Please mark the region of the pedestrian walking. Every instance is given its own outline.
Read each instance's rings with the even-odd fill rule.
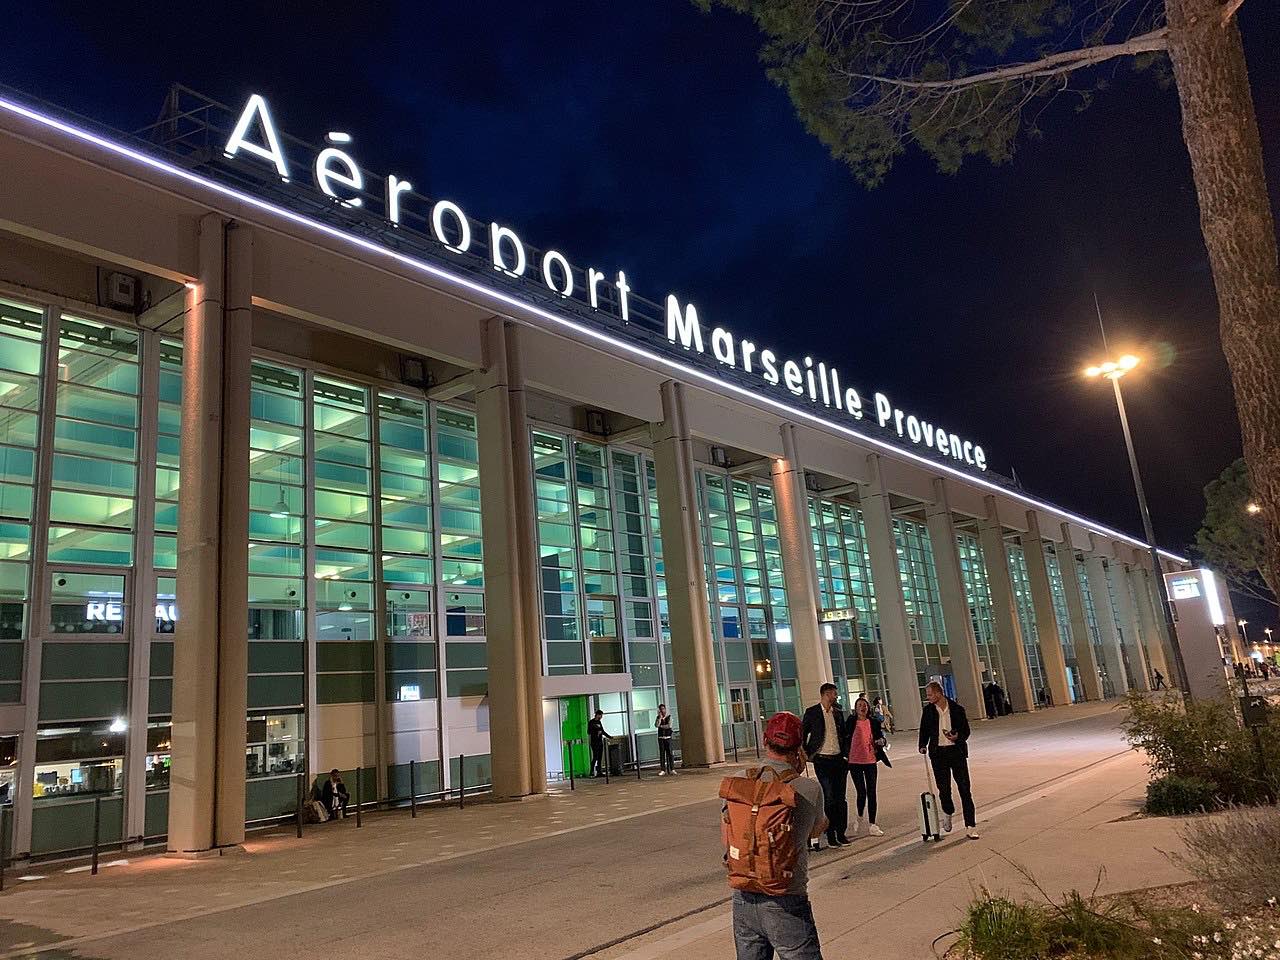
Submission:
[[[590,776],[595,777],[605,776],[605,765],[609,761],[605,755],[607,743],[613,738],[604,730],[602,719],[605,713],[601,710],[597,709],[593,719],[589,721],[587,727],[591,756],[591,765]]]
[[[942,825],[944,832],[951,832],[955,807],[952,795],[952,780],[960,796],[963,817],[968,839],[980,839],[976,829],[976,816],[967,761],[968,753],[967,741],[970,735],[970,726],[965,710],[961,705],[947,697],[941,685],[934,680],[926,685],[926,696],[928,700],[923,709],[920,722],[918,745],[921,754],[927,754],[937,783],[940,804],[943,812]]]
[[[883,729],[886,733],[890,733],[894,732],[893,718],[887,704],[881,696],[876,696],[873,702],[873,712],[881,721]]]
[[[665,704],[659,704],[656,725],[659,750],[660,767],[659,776],[675,773],[672,745],[673,736],[672,717],[668,714]]]
[[[1153,669],[1154,685],[1154,690],[1162,690],[1166,688],[1165,678],[1158,669]]]
[[[812,760],[816,777],[824,793],[824,812],[828,822],[827,837],[829,846],[836,847],[849,843],[846,833],[848,816],[847,793],[848,745],[843,738],[846,729],[844,714],[836,701],[837,688],[831,682],[820,685],[820,700],[805,711],[802,726],[804,751]]]
[[[876,825],[877,813],[877,797],[878,763],[882,762],[888,767],[892,766],[885,752],[886,741],[881,720],[873,713],[866,699],[860,699],[854,703],[854,710],[848,721],[849,729],[846,739],[849,744],[848,762],[850,775],[856,791],[857,820],[851,836],[883,836],[883,831]]]
[[[732,914],[737,960],[805,960],[822,960],[820,944],[807,891],[809,840],[819,838],[827,829],[822,786],[804,775],[807,764],[802,721],[792,713],[780,712],[769,718],[764,733],[765,756],[760,767],[748,769],[741,777],[726,777],[719,790],[722,798],[721,835],[730,884],[733,889]]]

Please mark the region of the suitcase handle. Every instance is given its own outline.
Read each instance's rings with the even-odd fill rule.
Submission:
[[[926,768],[926,783],[929,793],[936,794],[937,792],[934,782],[931,760],[927,753],[923,757]]]

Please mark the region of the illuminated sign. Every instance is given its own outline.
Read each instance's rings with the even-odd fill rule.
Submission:
[[[846,621],[851,621],[856,619],[856,610],[851,609],[834,609],[824,610],[820,612],[819,617],[820,622],[827,623]]]
[[[1198,576],[1189,576],[1171,579],[1170,583],[1171,591],[1171,599],[1178,600],[1193,599],[1201,596],[1200,583]]]
[[[873,418],[876,424],[912,444],[985,471],[988,463],[982,445],[894,405],[885,393],[873,392],[868,405],[857,388],[843,381],[838,369],[808,355],[801,359],[781,357],[773,350],[718,326],[706,332],[692,303],[683,303],[673,294],[666,297],[666,336],[670,343],[701,355],[708,353],[724,366],[760,377],[767,384],[858,420]],[[583,271],[581,287],[570,261],[557,250],[547,250],[537,264],[531,264],[527,249],[513,228],[492,221],[487,232],[487,257],[495,271],[516,280],[538,270],[542,284],[556,297],[577,300],[593,310],[609,309],[625,323],[630,321],[629,295],[632,289],[623,270],[617,271],[613,279],[593,266]],[[253,93],[242,110],[222,152],[231,159],[246,155],[270,164],[281,181],[290,182],[293,173],[266,99]],[[327,145],[316,154],[310,172],[315,188],[341,208],[364,208],[366,178],[349,149],[354,138],[347,132],[330,131],[325,138]],[[453,254],[480,257],[469,219],[456,203],[441,199],[417,214],[429,222],[433,238]],[[414,199],[412,183],[393,174],[383,180],[381,215],[396,228],[404,223],[406,204]],[[602,285],[609,295],[602,299]]]
[[[94,622],[106,622],[115,623],[122,622],[124,618],[124,607],[120,601],[95,601],[86,603],[84,620]],[[156,603],[154,609],[154,616],[157,621],[169,623],[177,622],[176,604],[172,603]]]

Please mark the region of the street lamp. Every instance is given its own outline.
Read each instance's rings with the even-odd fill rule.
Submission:
[[[1242,639],[1246,645],[1248,644],[1246,626],[1248,621],[1240,618],[1237,622],[1241,632]]]
[[[1261,511],[1261,507],[1255,502],[1249,502],[1246,506],[1246,512],[1251,515],[1258,515]]]
[[[1174,655],[1179,684],[1185,698],[1190,696],[1188,677],[1173,618],[1144,489],[1121,391],[1120,381],[1123,376],[1137,367],[1141,362],[1139,357],[1126,353],[1115,359],[1087,367],[1084,371],[1085,376],[1092,379],[1102,377],[1111,381],[1130,463],[1132,475],[1146,539],[1151,553],[1154,577],[1164,616],[1166,636]]]

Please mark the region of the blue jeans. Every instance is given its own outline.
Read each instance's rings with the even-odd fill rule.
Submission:
[[[739,891],[733,893],[733,926],[737,960],[773,960],[775,953],[780,960],[821,960],[821,950],[810,903],[807,895],[792,895],[777,897]]]

